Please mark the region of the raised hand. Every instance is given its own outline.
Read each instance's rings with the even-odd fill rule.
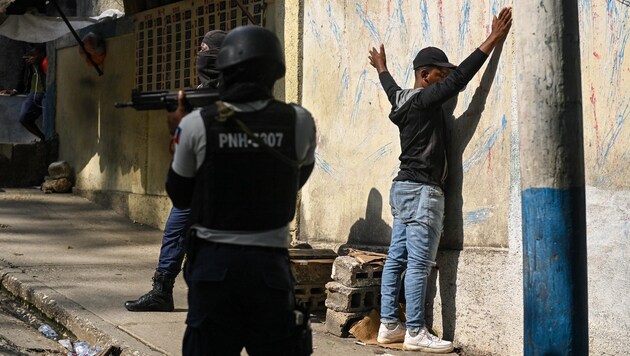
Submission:
[[[498,17],[494,16],[492,24],[492,33],[500,40],[504,39],[507,35],[511,27],[512,23],[512,7],[504,7],[500,12]]]
[[[387,71],[386,60],[386,56],[384,46],[382,43],[380,46],[380,53],[374,46],[369,50],[369,54],[368,58],[371,64],[377,71],[379,73]]]
[[[512,7],[504,7],[500,12],[498,17],[495,16],[493,19],[491,32],[487,39],[478,47],[484,53],[489,55],[498,43],[504,40],[508,33],[512,24]]]

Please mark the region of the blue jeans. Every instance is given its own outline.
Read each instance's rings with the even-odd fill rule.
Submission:
[[[381,294],[381,322],[385,323],[399,321],[398,295],[400,290],[403,270],[407,269],[404,277],[407,320],[407,329],[421,328],[425,326],[425,315],[424,310],[428,276],[435,265],[435,260],[443,225],[444,207],[444,194],[441,188],[436,186],[406,181],[394,181],[390,191],[390,200],[391,210],[394,218],[392,230],[392,237],[382,277]]]
[[[160,273],[169,278],[176,278],[180,271],[185,253],[184,244],[186,229],[190,213],[190,209],[180,209],[172,207],[170,214],[165,225],[161,249],[158,264],[156,270]]]
[[[43,111],[43,102],[45,93],[29,93],[25,99],[22,104],[19,119],[20,124],[26,124],[33,123],[42,115]]]

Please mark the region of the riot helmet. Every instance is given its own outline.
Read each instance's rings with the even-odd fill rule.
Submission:
[[[239,65],[246,66],[250,64],[255,65],[262,62],[268,64],[260,68],[261,71],[267,71],[269,76],[275,80],[279,79],[283,77],[286,69],[284,59],[283,49],[277,36],[272,32],[260,26],[249,25],[234,28],[226,36],[218,55],[216,63],[217,68],[222,71]]]

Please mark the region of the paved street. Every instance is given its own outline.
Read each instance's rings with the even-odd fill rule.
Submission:
[[[185,326],[184,321],[187,312],[186,286],[181,277],[175,283],[175,313],[131,313],[124,309],[123,301],[143,295],[150,287],[152,275],[158,255],[162,232],[157,229],[135,224],[127,218],[79,197],[69,194],[45,194],[33,189],[5,189],[0,196],[0,282],[7,290],[32,304],[69,329],[79,340],[88,342],[92,345],[117,345],[123,349],[123,355],[137,353],[145,355],[179,355]],[[332,356],[371,355],[421,355],[421,353],[407,352],[357,344],[355,339],[337,337],[328,333],[322,320],[313,322],[314,355]],[[53,349],[57,346],[32,343],[28,337],[20,341],[10,330],[18,330],[19,323],[8,317],[0,321],[0,334],[12,342],[1,347],[18,352],[31,349]],[[41,340],[41,335],[33,334],[32,341]]]

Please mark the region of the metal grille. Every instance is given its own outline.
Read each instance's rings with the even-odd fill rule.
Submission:
[[[227,31],[238,26],[251,24],[246,13],[240,8],[237,0],[198,0],[194,1],[185,1],[149,10],[138,14],[135,25],[136,47],[136,88],[141,91],[170,90],[197,86],[197,79],[194,64],[196,53],[203,37],[206,32],[215,29],[219,29]],[[253,16],[256,24],[263,25],[264,13],[264,0],[240,0],[240,4]]]

